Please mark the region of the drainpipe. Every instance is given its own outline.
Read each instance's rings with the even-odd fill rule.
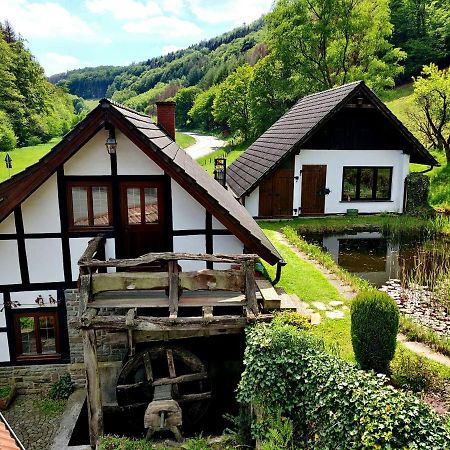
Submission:
[[[275,278],[272,282],[273,287],[274,286],[280,281],[281,275],[281,268],[287,264],[284,260],[282,260],[277,263],[277,269]]]
[[[430,166],[430,167],[424,170],[419,172],[414,172],[417,173],[423,174],[429,172],[433,169],[433,167],[435,166]]]

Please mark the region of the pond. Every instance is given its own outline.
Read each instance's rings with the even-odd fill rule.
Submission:
[[[364,231],[344,232],[336,234],[301,234],[306,241],[319,245],[331,255],[335,262],[348,271],[368,281],[375,286],[380,287],[386,284],[387,280],[400,280],[404,282],[414,280],[415,275],[421,279],[415,282],[422,282],[450,259],[450,241],[445,239],[429,240],[418,237],[410,236],[406,239],[398,240],[383,236],[382,232]]]

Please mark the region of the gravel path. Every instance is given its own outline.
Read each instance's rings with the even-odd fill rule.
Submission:
[[[196,143],[192,145],[185,149],[185,150],[193,159],[197,159],[203,156],[207,155],[224,146],[226,142],[222,140],[213,136],[197,134],[197,133],[188,132],[187,134],[193,137],[196,141]]]
[[[42,399],[42,395],[26,394],[28,395],[20,395],[15,398],[12,404],[3,414],[10,425],[23,445],[28,450],[47,450],[49,449],[54,436],[57,432],[62,414],[49,415],[45,415],[39,406],[38,401]]]

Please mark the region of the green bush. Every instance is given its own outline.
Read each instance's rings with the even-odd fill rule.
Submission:
[[[360,292],[353,301],[351,307],[351,330],[352,344],[356,359],[362,369],[367,370],[373,369],[378,373],[389,373],[389,363],[394,357],[396,346],[396,339],[399,323],[399,312],[398,307],[393,299],[388,294],[373,289],[373,290]]]
[[[407,201],[405,211],[408,214],[421,216],[429,214],[433,211],[428,202],[428,198],[430,187],[430,178],[424,174],[413,172],[408,175],[406,180],[407,188]]]
[[[410,354],[401,349],[392,364],[392,371],[391,378],[394,384],[404,389],[408,389],[417,392],[426,391],[424,392],[440,390],[442,387],[442,381],[434,371],[430,369],[428,361],[424,358],[419,356]]]
[[[55,400],[64,399],[68,399],[74,390],[74,384],[71,378],[69,373],[62,375],[59,380],[52,384],[49,395],[51,399]]]
[[[440,417],[414,395],[397,391],[387,384],[386,377],[357,369],[354,365],[326,353],[320,341],[308,332],[288,325],[272,324],[253,325],[246,331],[247,343],[244,358],[245,367],[239,387],[238,400],[245,402],[251,402],[259,414],[252,427],[254,435],[264,442],[272,440],[270,431],[280,415],[293,422],[294,441],[301,448],[307,450],[421,449],[434,450],[450,448],[450,431]],[[281,436],[288,436],[285,430],[280,430]]]
[[[273,319],[276,324],[281,325],[285,324],[294,326],[298,328],[307,330],[311,328],[310,318],[300,313],[292,311],[281,311],[283,312],[276,313],[274,319]]]

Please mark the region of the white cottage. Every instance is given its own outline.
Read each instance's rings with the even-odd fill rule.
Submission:
[[[70,362],[70,353],[66,315],[65,290],[76,287],[79,274],[77,262],[91,238],[101,233],[106,236],[105,259],[134,257],[150,252],[235,253],[254,252],[271,264],[280,263],[281,257],[245,209],[231,194],[212,178],[174,142],[174,103],[168,102],[158,103],[158,126],[146,116],[105,99],[41,160],[23,172],[0,184],[0,344],[0,366],[14,366]],[[181,263],[183,270],[211,268],[212,263],[185,261]]]
[[[343,86],[307,96],[301,99],[260,137],[228,168],[227,175],[228,186],[253,217],[267,218],[346,213],[347,209],[355,209],[362,213],[403,212],[407,195],[405,187],[405,179],[409,172],[409,163],[415,163],[436,166],[438,162],[361,80]]]

